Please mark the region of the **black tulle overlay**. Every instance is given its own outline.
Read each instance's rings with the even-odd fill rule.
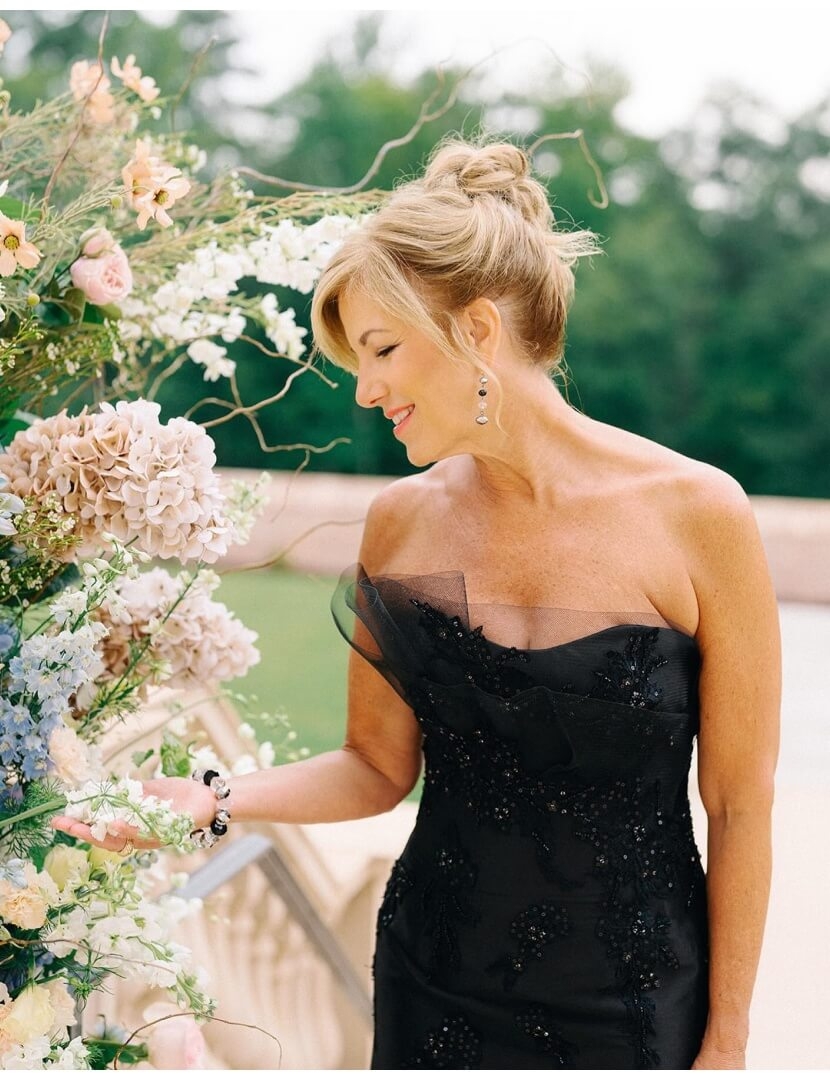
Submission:
[[[469,601],[463,573],[369,576],[359,564],[344,571],[331,602],[336,624],[347,641],[384,676],[413,710],[423,732],[424,790],[415,827],[388,880],[377,922],[373,1068],[689,1069],[699,1048],[708,1012],[706,882],[692,830],[687,788],[693,741],[698,729],[699,648],[693,636],[653,611],[601,611]]]

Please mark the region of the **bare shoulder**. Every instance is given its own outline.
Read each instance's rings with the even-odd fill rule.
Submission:
[[[675,534],[682,547],[691,580],[698,600],[700,621],[697,637],[703,649],[723,651],[727,641],[738,642],[771,660],[779,644],[777,601],[762,538],[749,496],[735,477],[718,468],[686,457],[685,464],[676,471],[670,502]]]
[[[395,562],[412,546],[413,538],[428,535],[429,522],[435,517],[435,500],[445,492],[444,470],[438,467],[444,463],[440,462],[425,471],[391,481],[373,499],[368,509],[362,542],[360,560],[365,567],[375,574],[394,567]]]
[[[737,540],[760,539],[750,498],[738,480],[718,467],[676,453],[672,467],[665,471],[663,488],[673,520],[681,530],[687,554],[694,560],[695,552],[705,559]]]

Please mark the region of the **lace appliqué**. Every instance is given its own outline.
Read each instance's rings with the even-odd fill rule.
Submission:
[[[650,680],[653,672],[668,662],[666,656],[653,654],[657,644],[659,628],[654,627],[647,629],[629,633],[624,651],[608,650],[604,653],[608,661],[605,670],[595,670],[596,681],[590,692],[591,696],[642,708],[653,708],[661,701],[663,694],[662,687]]]
[[[645,992],[660,986],[659,970],[679,968],[679,961],[667,941],[671,920],[666,916],[649,909],[638,909],[629,903],[619,906],[608,918],[600,918],[596,930],[598,937],[606,943],[607,955],[616,962],[617,985],[629,1015],[629,1026],[635,1037],[634,1041],[638,1051],[637,1068],[657,1068],[660,1062],[659,1056],[648,1044],[649,1036],[654,1034],[655,1003]]]
[[[519,739],[523,718],[540,705],[506,674],[507,651],[495,655],[479,630],[467,631],[460,621],[419,603],[425,627],[465,673],[465,679],[494,697],[490,702],[462,701],[456,686],[443,687],[425,680],[412,696],[423,731],[426,768],[423,808],[428,813],[448,799],[461,804],[481,823],[507,833],[517,830],[532,841],[543,876],[569,890],[582,884],[567,877],[556,852],[557,837],[574,836],[594,848],[594,875],[603,885],[603,898],[595,926],[597,937],[604,942],[616,992],[626,1009],[626,1028],[640,1069],[659,1067],[659,1056],[651,1044],[656,1006],[648,991],[658,988],[661,975],[679,964],[669,944],[671,921],[660,909],[659,900],[675,899],[690,907],[703,878],[687,805],[673,805],[670,818],[663,818],[660,783],[650,762],[670,752],[678,776],[688,772],[692,727],[659,711],[664,691],[653,676],[669,659],[656,651],[659,627],[627,632],[624,650],[605,650],[606,663],[597,667],[591,691],[572,702],[561,700],[573,695],[549,693],[542,706],[567,734],[591,715],[583,706],[594,699],[606,702],[588,777],[576,767],[531,771],[522,758]],[[513,984],[534,955],[532,946],[499,958],[494,965]],[[598,760],[604,761],[608,775],[595,773]],[[620,753],[619,764],[613,765],[616,744]],[[542,1031],[554,1029],[540,1020]]]
[[[514,1018],[518,1027],[533,1042],[534,1050],[544,1054],[552,1059],[552,1063],[562,1069],[573,1067],[573,1056],[578,1053],[577,1048],[565,1040],[554,1024],[551,1012],[546,1006],[535,1004],[515,1010]]]
[[[478,1067],[482,1054],[482,1038],[480,1032],[470,1024],[463,1014],[455,1013],[444,1017],[440,1024],[426,1035],[420,1047],[403,1067],[409,1069],[472,1069]]]
[[[615,987],[628,1013],[628,1030],[637,1054],[637,1068],[658,1068],[661,1058],[648,1042],[655,1033],[655,1002],[646,992],[661,987],[660,972],[677,969],[680,963],[669,943],[671,919],[653,906],[655,899],[677,896],[690,908],[696,896],[702,873],[692,831],[691,817],[688,805],[676,813],[668,824],[664,818],[660,798],[660,780],[647,785],[641,777],[615,781],[608,792],[602,818],[579,822],[574,834],[589,843],[596,851],[593,874],[605,885],[604,915],[597,920],[596,935],[605,943],[607,956],[614,965]]]
[[[443,658],[462,669],[465,680],[480,687],[488,692],[507,698],[533,684],[526,674],[512,665],[516,663],[529,663],[528,653],[513,647],[508,648],[494,655],[490,644],[483,635],[482,627],[467,629],[458,616],[450,616],[423,601],[410,597],[410,601],[421,613],[420,623]]]
[[[461,843],[457,828],[452,825],[445,829],[437,847],[431,851],[428,864],[409,856],[405,862],[403,856],[395,862],[387,882],[377,918],[377,933],[384,931],[391,925],[406,896],[420,906],[420,925],[429,951],[423,962],[428,981],[433,982],[440,974],[461,967],[461,957],[458,942],[458,925],[474,926],[479,920],[480,913],[473,902],[478,875],[476,866]]]
[[[387,882],[378,914],[377,922],[378,928],[386,928],[392,921],[399,905],[404,896],[412,887],[414,883],[408,870],[400,858],[394,864]]]
[[[570,927],[567,911],[561,907],[545,903],[529,905],[511,922],[510,935],[519,944],[516,954],[505,954],[485,969],[490,974],[502,974],[504,990],[511,991],[530,962],[543,959],[545,949],[558,937],[564,937],[569,933]]]
[[[426,966],[429,981],[433,981],[442,970],[459,968],[461,960],[458,943],[457,924],[475,925],[481,916],[472,902],[477,878],[477,868],[460,842],[457,831],[453,826],[445,831],[440,844],[434,852],[430,875],[425,879],[421,899],[425,931],[430,940],[430,951]]]

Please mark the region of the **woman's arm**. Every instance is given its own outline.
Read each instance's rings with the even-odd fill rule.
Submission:
[[[766,919],[771,873],[771,813],[778,751],[781,691],[781,650],[777,603],[761,539],[749,500],[737,481],[716,469],[709,472],[691,502],[692,577],[701,610],[698,637],[702,655],[698,755],[699,788],[708,819],[707,886],[710,954],[708,1022],[700,1052],[692,1068],[745,1068],[745,1052],[749,1031],[749,1012]]]
[[[223,804],[231,810],[231,824],[248,821],[295,823],[329,822],[361,818],[387,811],[399,803],[415,787],[422,764],[420,727],[410,707],[368,661],[353,650],[348,661],[348,715],[343,746],[301,762],[290,763],[228,779],[232,794]],[[359,559],[365,565],[383,565],[401,525],[400,501],[395,490],[400,481],[392,483],[375,498],[367,516]],[[168,778],[145,782],[144,793],[171,800],[175,810],[191,812],[197,827],[207,826],[213,818],[215,798],[205,786],[188,779]],[[117,851],[127,838],[133,839],[138,831],[122,823],[113,828],[102,843],[92,839],[89,826],[61,815],[53,819],[53,826],[89,842]],[[370,653],[378,650],[364,626],[357,618],[352,639]],[[157,847],[157,841],[140,841],[135,847]]]

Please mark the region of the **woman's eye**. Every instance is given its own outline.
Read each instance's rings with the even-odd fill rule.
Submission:
[[[397,346],[397,344],[393,344],[382,349],[378,350],[377,355],[379,358],[388,356]]]

